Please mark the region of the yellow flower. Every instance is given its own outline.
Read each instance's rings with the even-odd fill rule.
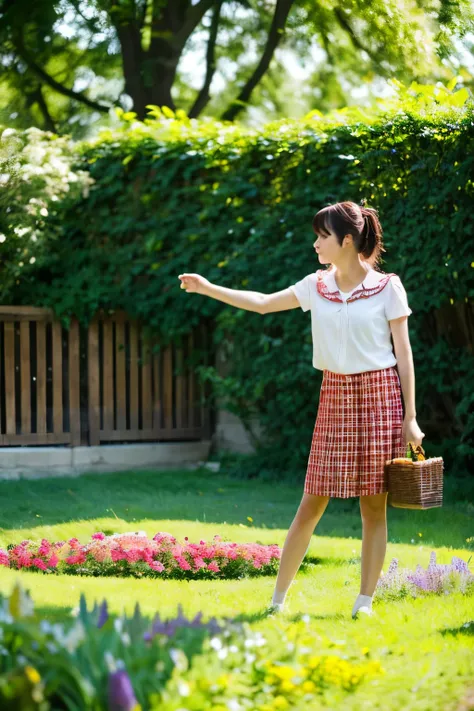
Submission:
[[[292,667],[288,666],[282,666],[278,667],[273,667],[272,671],[275,676],[282,680],[289,680],[295,675],[295,671]]]
[[[370,662],[369,667],[370,670],[374,673],[384,673],[385,670],[382,667],[380,661],[376,660],[377,661]]]
[[[26,666],[25,667],[25,674],[30,682],[34,684],[40,683],[41,677],[39,673],[35,668],[28,665]]]
[[[280,695],[276,697],[275,698],[273,702],[273,708],[278,709],[286,709],[290,706],[286,698]]]
[[[314,682],[310,680],[305,680],[307,681],[303,682],[302,687],[303,691],[309,693],[313,692],[316,690],[316,686]]]
[[[307,665],[310,669],[314,669],[319,666],[319,665],[321,661],[321,657],[319,656],[310,656],[308,660]]]
[[[361,651],[363,655],[367,655],[370,651],[371,650],[367,647],[363,647]]]
[[[253,522],[253,518],[249,516],[247,518],[248,521]]]

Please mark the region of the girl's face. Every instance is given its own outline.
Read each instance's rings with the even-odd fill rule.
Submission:
[[[325,264],[333,263],[334,264],[338,262],[340,258],[340,254],[343,247],[339,243],[334,233],[330,232],[328,235],[321,233],[317,238],[314,244],[315,251],[317,252],[320,263]],[[346,236],[344,241],[347,241],[348,237]],[[351,239],[349,235],[349,241]]]

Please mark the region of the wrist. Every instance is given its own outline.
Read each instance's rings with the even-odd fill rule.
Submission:
[[[405,413],[404,419],[407,420],[416,420],[417,415],[412,413]]]
[[[203,295],[207,296],[211,296],[212,294],[212,289],[213,285],[210,281],[208,284],[203,285],[202,291],[200,293]]]

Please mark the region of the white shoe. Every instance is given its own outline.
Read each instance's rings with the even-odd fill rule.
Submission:
[[[358,616],[360,612],[362,616],[366,615],[367,616],[372,616],[373,612],[371,608],[367,606],[363,605],[365,606],[361,606],[352,616],[355,620]]]

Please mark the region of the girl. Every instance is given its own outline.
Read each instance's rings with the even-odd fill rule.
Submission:
[[[414,367],[406,318],[412,313],[400,278],[395,274],[381,272],[377,267],[383,247],[381,227],[376,210],[360,206],[353,202],[341,202],[322,208],[313,219],[313,230],[317,236],[314,246],[320,263],[329,267],[309,274],[289,288],[270,294],[230,289],[213,284],[198,274],[180,274],[181,287],[189,293],[200,293],[236,307],[264,314],[298,308],[311,313],[314,368],[323,371],[318,410],[312,438],[302,499],[285,541],[274,592],[268,612],[282,611],[287,592],[309,547],[311,537],[331,498],[359,497],[362,522],[361,585],[351,616],[372,615],[372,597],[383,566],[387,542],[385,460],[405,455],[407,441],[420,445],[424,436],[416,421]]]

